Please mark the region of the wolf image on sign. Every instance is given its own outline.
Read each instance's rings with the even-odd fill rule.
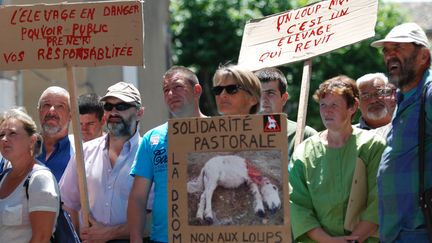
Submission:
[[[213,193],[218,186],[233,189],[238,187],[245,183],[247,184],[254,198],[254,211],[259,217],[264,217],[266,207],[273,215],[281,206],[281,202],[278,187],[272,183],[270,179],[262,174],[258,168],[249,160],[236,155],[217,155],[206,162],[197,178],[195,178],[187,183],[187,189],[188,193],[202,192],[199,202],[196,217],[201,222],[213,223],[212,199]]]

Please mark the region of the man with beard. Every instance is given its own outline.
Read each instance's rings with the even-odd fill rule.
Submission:
[[[155,243],[164,242],[168,242],[168,200],[167,196],[168,182],[168,140],[167,136],[168,132],[168,123],[165,123],[152,129],[145,134],[138,150],[136,160],[130,174],[134,177],[134,183],[129,197],[128,214],[128,222],[131,234],[131,242],[142,242],[142,233],[146,223],[146,207],[148,195],[153,182],[154,184],[154,205],[152,214],[153,218],[151,241]],[[202,93],[202,89],[195,74],[187,68],[180,66],[174,66],[169,69],[163,77],[162,83],[165,102],[171,114],[176,118],[187,117],[205,117],[201,112],[199,108],[199,98]]]
[[[387,138],[387,146],[383,154],[378,173],[379,216],[380,240],[384,242],[428,242],[426,223],[420,207],[419,196],[419,140],[418,136],[419,130],[419,112],[425,112],[425,186],[426,190],[432,186],[432,79],[430,67],[431,57],[428,40],[423,30],[416,23],[404,23],[393,28],[384,39],[372,43],[372,47],[383,47],[384,60],[388,73],[389,81],[397,86],[397,107],[392,122],[392,127]],[[425,110],[420,111],[421,93],[426,88]]]
[[[105,242],[111,240],[129,239],[129,230],[127,224],[127,212],[126,207],[133,180],[129,174],[141,138],[138,129],[138,123],[143,118],[144,109],[142,105],[139,91],[131,84],[124,82],[118,82],[108,88],[106,95],[101,99],[107,120],[107,134],[87,142],[83,146],[83,153],[90,206],[89,227],[80,226],[80,236],[83,241],[92,242]],[[73,216],[74,224],[78,226],[77,213],[81,208],[75,157],[73,157],[66,170],[60,183],[61,195],[66,210]]]
[[[73,141],[70,140],[68,136],[68,129],[71,118],[69,100],[69,94],[67,90],[57,86],[51,86],[46,89],[39,98],[38,106],[38,110],[41,127],[41,134],[43,138],[43,142],[42,153],[36,158],[48,167],[55,176],[57,181],[60,181],[64,171],[71,157],[74,153]]]
[[[367,130],[374,130],[377,132],[385,128],[386,132],[389,126],[395,106],[395,89],[393,85],[388,83],[387,77],[382,73],[370,73],[372,74],[367,74],[359,78],[356,82],[360,92],[359,108],[361,112],[361,116],[358,124],[355,125],[356,127]],[[384,137],[385,137],[385,134],[379,134]]]

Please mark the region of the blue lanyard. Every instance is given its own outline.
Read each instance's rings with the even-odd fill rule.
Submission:
[[[0,182],[6,174],[10,171],[13,169],[11,168],[4,169],[6,168],[4,168],[6,164],[5,160],[6,161],[3,157],[0,162]]]

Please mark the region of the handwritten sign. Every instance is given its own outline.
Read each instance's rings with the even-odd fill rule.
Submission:
[[[28,5],[18,6],[6,6],[0,8],[0,25],[3,33],[0,42],[0,70],[11,70],[31,68],[59,68],[67,65],[76,66],[125,65],[144,65],[143,50],[143,34],[142,3],[138,1],[119,1],[115,2],[73,3]]]
[[[374,36],[374,32],[377,16],[378,0],[326,0],[298,9],[292,10],[260,19],[253,20],[246,24],[244,31],[239,60],[239,64],[244,65],[253,70],[265,67],[270,67],[307,59],[359,41]]]
[[[287,151],[287,120],[285,114],[270,114],[272,115],[231,116],[208,118],[175,119],[169,121],[168,147],[169,151],[168,161],[169,173],[168,177],[169,235],[169,242],[174,243],[249,242],[266,242],[270,243],[291,242],[290,230],[288,180],[287,166],[288,162]]]

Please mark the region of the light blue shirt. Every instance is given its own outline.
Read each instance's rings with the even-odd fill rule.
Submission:
[[[167,197],[168,189],[168,165],[167,161],[168,157],[168,123],[165,123],[147,132],[144,136],[138,150],[136,161],[131,171],[131,175],[143,177],[153,182],[154,188],[154,205],[158,205],[152,210],[153,221],[151,239],[155,241],[164,242],[168,242],[168,201]]]
[[[133,137],[126,142],[113,167],[111,165],[108,152],[108,134],[83,144],[83,150],[88,190],[89,208],[91,214],[97,221],[106,225],[115,225],[127,223],[127,212],[128,198],[132,187],[133,179],[129,174],[141,139],[137,130]],[[66,206],[75,210],[80,211],[81,207],[75,156],[74,156],[69,163],[60,182],[61,198]]]

